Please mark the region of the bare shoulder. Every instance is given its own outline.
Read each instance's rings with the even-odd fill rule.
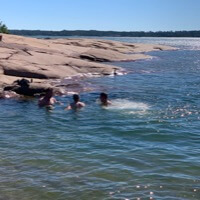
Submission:
[[[69,105],[64,109],[67,110],[71,110],[72,109],[71,105]]]
[[[86,106],[85,105],[85,103],[81,102],[80,101],[78,105],[82,107]]]
[[[55,102],[57,102],[56,98],[52,97],[51,100]]]
[[[112,105],[112,102],[108,100],[107,104],[110,105]]]

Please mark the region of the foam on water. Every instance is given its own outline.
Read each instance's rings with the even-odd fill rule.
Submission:
[[[125,99],[114,99],[116,100],[112,100],[112,105],[107,107],[107,109],[117,111],[122,111],[129,114],[143,114],[147,112],[148,109],[149,111],[150,106],[144,103],[140,102],[136,102]]]

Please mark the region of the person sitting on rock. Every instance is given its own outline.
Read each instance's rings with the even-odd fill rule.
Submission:
[[[102,106],[108,106],[112,104],[111,101],[108,100],[108,95],[105,93],[101,93],[100,96],[100,102]]]
[[[22,87],[29,87],[30,85],[30,81],[29,80],[22,78],[24,79],[14,81],[14,83],[15,83]]]
[[[66,107],[66,110],[71,110],[71,109],[75,110],[80,109],[86,106],[85,105],[84,103],[80,101],[80,98],[78,94],[74,94],[73,96],[73,100],[74,102],[70,104],[70,105]]]
[[[38,105],[41,107],[47,106],[47,107],[49,106],[53,106],[56,102],[57,104],[57,100],[53,97],[53,90],[52,88],[48,88],[44,97],[41,97],[38,102]]]

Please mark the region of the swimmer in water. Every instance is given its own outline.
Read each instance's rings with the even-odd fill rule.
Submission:
[[[108,100],[108,95],[105,93],[101,93],[100,96],[100,101],[102,106],[108,106],[112,104],[111,101]]]
[[[20,98],[20,95],[12,91],[4,91],[0,92],[0,99],[7,99],[16,98]]]
[[[54,105],[54,104],[58,102],[57,101],[53,96],[53,90],[54,89],[50,88],[48,89],[47,90],[45,96],[39,99],[38,104],[40,107],[44,107],[47,106],[45,107],[50,107]]]
[[[80,101],[80,98],[78,94],[74,94],[73,97],[73,101],[75,102],[72,103],[68,106],[67,106],[65,110],[71,110],[71,109],[75,110],[80,109],[86,106],[85,105],[84,103]]]

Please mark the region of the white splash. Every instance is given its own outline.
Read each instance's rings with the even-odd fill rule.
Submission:
[[[126,99],[114,99],[116,100],[112,100],[112,105],[108,106],[107,109],[117,111],[123,111],[130,114],[143,114],[148,110],[149,110],[150,107],[146,104],[144,103],[131,101]]]

